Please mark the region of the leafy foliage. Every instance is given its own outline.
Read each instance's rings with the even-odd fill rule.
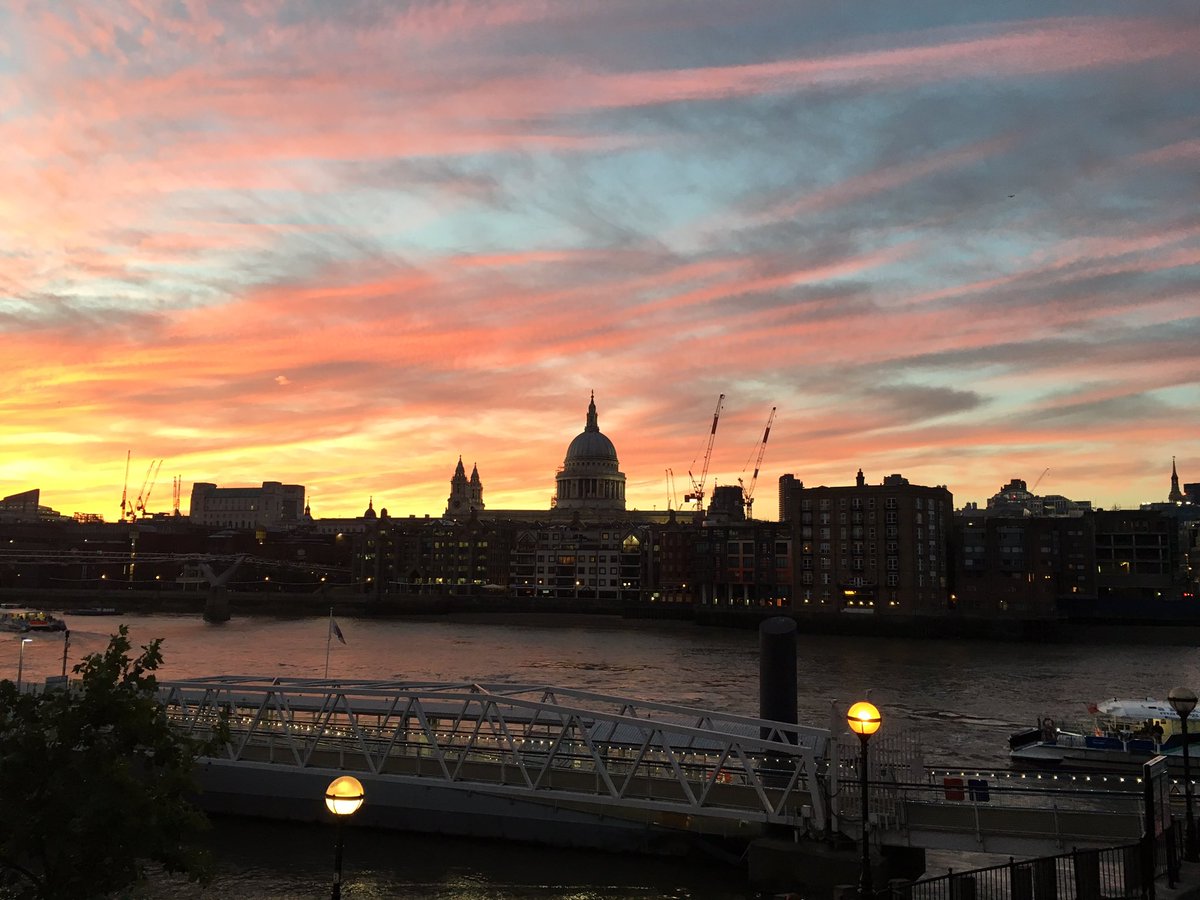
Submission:
[[[19,694],[11,681],[0,682],[0,897],[66,900],[105,896],[141,881],[148,862],[196,880],[207,880],[209,861],[196,842],[208,823],[206,817],[192,805],[194,757],[210,752],[228,737],[222,724],[207,743],[194,741],[172,730],[157,696],[156,670],[162,662],[161,639],[150,642],[132,659],[127,627],[122,624],[105,651],[88,656],[73,669],[78,678],[68,689]]]

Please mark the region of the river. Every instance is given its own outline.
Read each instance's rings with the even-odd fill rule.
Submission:
[[[1194,647],[1120,643],[1054,644],[896,639],[800,634],[797,645],[799,722],[828,728],[831,708],[840,720],[850,703],[868,694],[884,715],[884,727],[917,732],[929,763],[978,768],[1004,768],[1007,734],[1046,715],[1068,720],[1084,716],[1086,703],[1114,696],[1164,696],[1176,683],[1200,688],[1200,660]],[[330,677],[412,680],[543,683],[750,715],[758,712],[758,633],[708,628],[685,623],[591,617],[532,617],[337,621],[346,643],[333,640],[329,648]],[[735,898],[745,896],[738,879],[657,860],[614,860],[601,856],[408,836],[353,834],[358,856],[348,844],[346,898],[455,898]],[[238,617],[218,626],[194,616],[146,615],[66,617],[72,635],[68,664],[104,647],[119,620],[127,624],[135,645],[163,638],[163,679],[220,674],[319,677],[325,672],[327,620]],[[329,866],[328,835],[318,827],[220,821],[212,839],[221,865],[216,886],[205,892],[174,884],[160,884],[158,897],[319,897],[328,892],[320,883]],[[62,672],[62,634],[34,634],[24,650],[24,677],[33,681]],[[19,641],[0,660],[0,677],[16,677]]]

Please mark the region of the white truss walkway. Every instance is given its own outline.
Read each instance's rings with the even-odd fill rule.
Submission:
[[[335,769],[385,780],[459,787],[483,794],[614,811],[671,813],[700,829],[710,819],[796,826],[806,821],[824,823],[827,811],[822,785],[828,768],[829,734],[827,730],[542,685],[283,679],[221,676],[161,684],[161,697],[175,726],[188,733],[205,734],[221,712],[227,714],[231,733],[226,762],[258,766]]]

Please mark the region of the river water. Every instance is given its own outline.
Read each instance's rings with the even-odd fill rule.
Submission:
[[[1111,643],[1043,644],[874,638],[800,634],[797,645],[799,722],[828,728],[832,709],[839,722],[849,704],[868,695],[884,714],[884,727],[917,732],[928,763],[975,768],[1004,768],[1007,734],[1044,716],[1083,718],[1086,703],[1114,696],[1162,698],[1176,683],[1200,688],[1200,659],[1194,647],[1121,643],[1116,631]],[[748,715],[758,712],[758,633],[708,628],[687,623],[586,618],[511,617],[503,619],[337,620],[346,641],[329,644],[330,677],[412,680],[543,683]],[[601,855],[438,839],[355,832],[347,848],[347,898],[454,898],[732,898],[745,896],[740,878],[655,860],[619,860]],[[218,626],[193,616],[66,617],[71,635],[68,668],[86,654],[103,648],[120,620],[128,625],[135,645],[163,637],[163,679],[221,674],[321,677],[326,667],[327,620],[237,617]],[[329,835],[318,827],[220,821],[211,838],[221,866],[215,886],[206,892],[172,883],[158,884],[158,897],[320,897],[327,893]],[[62,673],[62,634],[35,634],[24,650],[24,677],[31,681]],[[0,662],[0,677],[15,678],[20,640],[16,635]]]

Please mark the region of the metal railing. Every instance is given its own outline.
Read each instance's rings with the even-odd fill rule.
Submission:
[[[1024,858],[1065,851],[1073,847],[1100,849],[1139,840],[1144,831],[1144,799],[1141,791],[1050,786],[1055,783],[952,778],[937,783],[891,780],[892,773],[882,771],[869,782],[873,842],[904,843],[911,840],[929,848],[976,851]],[[839,817],[840,831],[858,839],[860,824],[849,809]],[[858,796],[855,783],[843,773],[838,796],[844,802],[847,795]]]
[[[1179,874],[1183,829],[1173,824],[1162,835],[1115,847],[1100,849],[1077,849],[1058,855],[1018,861],[1012,858],[1006,863],[960,872],[948,871],[945,875],[904,883],[895,882],[874,894],[877,900],[1041,900],[1115,900],[1154,900],[1156,879],[1165,875],[1169,887],[1174,887]]]
[[[225,676],[160,684],[160,696],[172,724],[185,733],[204,732],[222,713],[227,719],[231,739],[220,759],[228,762],[299,767],[330,767],[396,781],[420,781],[496,795],[561,802],[599,802],[609,806],[672,812],[707,818],[800,826],[806,820],[822,822],[828,731],[795,725],[543,685],[417,683],[345,680],[273,679]]]
[[[1103,898],[1153,898],[1154,865],[1149,843],[1140,841],[1135,843],[1106,849],[1076,850],[1063,854],[1018,862],[1011,859],[1004,864],[961,872],[949,872],[945,875],[906,884],[894,884],[874,896],[880,900],[1023,900],[1050,898],[1057,900],[1099,900]]]

